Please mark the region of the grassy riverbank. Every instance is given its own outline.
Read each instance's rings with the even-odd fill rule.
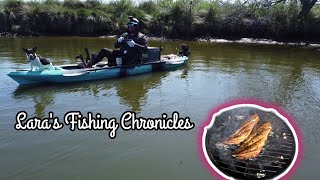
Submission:
[[[147,1],[138,3],[128,0],[122,0],[105,3],[93,0],[88,0],[84,2],[73,0],[58,1],[54,0],[49,0],[41,2],[25,2],[18,0],[5,0],[0,2],[0,32],[9,32],[14,34],[27,35],[67,35],[94,36],[118,34],[126,29],[127,16],[132,15],[141,20],[144,32],[150,36],[160,36],[162,23],[164,25],[163,34],[168,38],[186,38],[189,14],[189,0],[178,0],[174,2],[170,0]],[[201,37],[225,38],[230,39],[243,37],[258,38],[266,38],[280,40],[320,40],[320,8],[317,4],[312,9],[308,16],[302,20],[298,15],[301,8],[300,1],[292,0],[267,6],[263,6],[252,1],[245,3],[239,1],[232,3],[222,3],[218,1],[195,0],[193,4],[192,17],[192,28],[190,34],[192,38]]]

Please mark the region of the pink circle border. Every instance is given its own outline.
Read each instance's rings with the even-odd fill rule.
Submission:
[[[209,172],[213,175],[219,179],[224,179],[221,175],[214,170],[207,161],[206,157],[205,157],[202,145],[202,139],[205,127],[210,124],[213,115],[221,110],[231,106],[242,104],[252,104],[260,106],[266,108],[272,108],[279,112],[279,113],[287,119],[294,129],[296,133],[298,140],[298,147],[299,149],[296,161],[292,167],[287,174],[286,174],[280,179],[287,179],[294,174],[294,173],[298,168],[302,160],[303,152],[303,137],[300,129],[296,122],[293,119],[285,110],[278,106],[274,104],[268,103],[253,99],[236,99],[238,100],[234,100],[223,103],[212,109],[207,116],[207,119],[200,126],[198,130],[197,145],[200,158],[203,162],[204,165]]]

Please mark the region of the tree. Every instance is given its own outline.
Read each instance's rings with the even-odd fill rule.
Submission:
[[[301,9],[299,13],[299,17],[301,18],[305,18],[309,13],[314,5],[315,5],[318,0],[299,0],[301,5]],[[248,4],[253,4],[257,6],[258,7],[269,7],[276,4],[281,3],[285,3],[289,0],[260,0],[262,1],[254,0],[247,0],[243,3]]]
[[[318,1],[316,0],[300,0],[302,6],[301,10],[299,14],[299,17],[303,17],[304,18],[308,15],[312,8],[315,4]]]

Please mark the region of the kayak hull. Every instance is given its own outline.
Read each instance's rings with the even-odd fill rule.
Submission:
[[[79,68],[79,66],[75,65],[55,66],[55,70],[34,71],[26,70],[19,70],[6,74],[21,85],[27,85],[47,83],[65,83],[78,82],[107,79],[122,77],[131,76],[148,73],[161,70],[167,70],[180,67],[187,63],[188,58],[184,56],[171,60],[155,62],[143,64],[133,65],[127,66],[105,67],[83,68]]]

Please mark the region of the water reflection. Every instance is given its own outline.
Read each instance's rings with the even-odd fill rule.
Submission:
[[[180,77],[186,79],[189,77],[190,66],[186,65],[184,69],[183,69]]]
[[[278,96],[277,99],[278,102],[281,102],[282,105],[286,106],[292,103],[292,99],[294,99],[294,97],[293,97],[297,91],[294,90],[298,90],[306,89],[302,86],[305,86],[305,83],[303,71],[302,66],[303,68],[303,63],[300,62],[299,64],[297,63],[292,64],[292,66],[288,69],[287,73],[286,71],[287,76],[282,76],[280,80],[280,85],[277,91]],[[297,95],[300,96],[301,96],[301,94]]]
[[[84,94],[88,94],[91,96],[97,97],[104,94],[100,93],[103,92],[113,87],[110,85],[105,85],[104,82],[87,83],[67,84],[56,85],[28,86],[21,86],[21,85],[17,87],[13,94],[14,98],[19,99],[25,99],[30,98],[33,100],[34,104],[35,115],[38,117],[45,117],[46,113],[51,110],[47,107],[54,105],[57,100],[57,95],[62,94],[73,93],[80,94],[80,97],[76,96],[75,98],[79,99],[79,103],[83,103],[81,98]],[[65,99],[65,105],[67,105],[69,99]],[[75,103],[73,106],[77,106]]]
[[[55,102],[58,94],[62,94],[73,93],[80,94],[81,97],[85,96],[96,97],[97,99],[104,96],[113,96],[114,94],[120,99],[120,103],[122,103],[129,107],[132,111],[139,112],[141,111],[141,107],[147,102],[148,94],[149,90],[157,88],[161,83],[161,79],[165,78],[169,72],[169,71],[165,72],[159,72],[131,77],[129,77],[118,79],[114,79],[91,82],[86,82],[73,84],[53,85],[31,86],[18,86],[13,94],[14,98],[19,99],[26,99],[31,98],[34,103],[35,115],[38,117],[45,117],[47,111],[49,111],[48,106],[52,106]]]
[[[147,95],[149,90],[157,88],[161,83],[161,79],[165,77],[169,73],[167,72],[156,72],[158,73],[147,74],[140,77],[132,77],[125,79],[123,79],[117,83],[115,83],[115,87],[118,97],[120,97],[122,103],[126,104],[127,105],[131,108],[131,111],[137,112],[141,112],[141,108],[147,101]]]

